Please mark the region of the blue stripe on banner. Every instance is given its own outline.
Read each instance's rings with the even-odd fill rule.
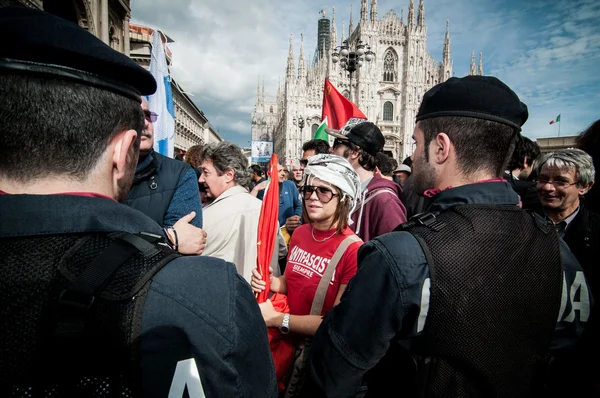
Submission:
[[[163,155],[168,156],[168,147],[169,139],[167,138],[163,139],[158,141],[158,148],[159,148],[158,152]]]
[[[165,92],[167,109],[168,111],[171,115],[174,120],[175,118],[174,107],[174,103],[173,101],[171,84],[169,76],[165,76],[164,79]]]

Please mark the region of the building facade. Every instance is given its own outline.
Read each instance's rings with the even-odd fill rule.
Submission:
[[[370,0],[370,10],[367,0],[362,0],[358,24],[354,26],[351,11],[348,29],[342,26],[341,37],[337,31],[334,8],[332,17],[328,24],[322,20],[327,20],[324,12],[318,26],[321,39],[323,26],[330,26],[329,38],[331,50],[346,40],[352,52],[359,43],[369,45],[375,56],[371,62],[366,62],[350,76],[338,63],[332,62],[332,53],[321,43],[317,43],[314,62],[308,64],[305,58],[303,38],[301,39],[298,59],[295,58],[292,37],[290,41],[285,80],[280,83],[275,97],[268,97],[259,81],[255,109],[252,118],[252,140],[273,140],[275,153],[287,161],[300,157],[302,144],[311,138],[321,121],[324,81],[327,77],[336,88],[358,106],[368,119],[378,125],[385,137],[384,151],[401,162],[414,151],[412,137],[415,117],[423,95],[428,89],[452,76],[452,62],[450,56],[450,36],[448,22],[442,53],[442,59],[440,63],[426,50],[427,32],[423,0],[419,4],[416,14],[414,1],[410,0],[407,19],[391,11],[378,19],[377,0]],[[481,59],[479,69],[471,74],[482,74]]]
[[[147,27],[130,23],[131,15],[130,0],[0,0],[0,6],[19,4],[49,12],[76,23],[108,44],[114,49],[129,56],[145,68],[149,67],[151,52],[151,47],[153,30]],[[174,79],[171,79],[175,113],[175,153],[186,150],[193,145],[214,142],[218,142],[223,140],[204,114],[194,103],[189,96]],[[174,41],[163,33],[164,42],[169,43]],[[168,64],[172,54],[166,45],[166,49]]]

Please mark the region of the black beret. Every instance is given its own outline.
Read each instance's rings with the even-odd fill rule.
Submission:
[[[78,25],[46,12],[19,6],[0,8],[0,36],[7,39],[0,48],[0,73],[44,74],[72,80],[85,84],[112,91],[140,101],[140,95],[150,95],[156,91],[156,81],[150,73],[125,55],[113,49]]]
[[[495,77],[487,76],[467,76],[462,78],[453,77],[435,86],[425,93],[416,118],[417,121],[435,117],[452,116],[461,116],[489,120],[505,124],[515,128],[520,131],[522,126],[528,118],[528,108],[507,85]]]

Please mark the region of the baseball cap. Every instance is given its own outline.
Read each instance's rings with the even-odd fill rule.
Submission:
[[[347,140],[363,149],[368,153],[374,156],[379,152],[382,151],[385,143],[385,139],[379,128],[375,124],[364,119],[356,118],[350,118],[340,130],[330,129],[325,129],[328,134],[340,139]]]
[[[408,165],[402,164],[398,166],[398,168],[393,172],[403,172],[412,173],[411,169]]]

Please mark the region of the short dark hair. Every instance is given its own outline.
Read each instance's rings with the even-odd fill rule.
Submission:
[[[398,165],[398,161],[395,158],[389,157],[391,165],[392,171],[392,173],[393,175],[393,171],[397,169],[399,164]]]
[[[445,116],[422,120],[418,122],[424,134],[425,154],[425,160],[429,159],[428,150],[430,142],[441,132],[446,133],[455,147],[458,166],[465,175],[472,174],[483,169],[491,173],[496,177],[502,177],[514,148],[515,138],[518,132],[516,128],[497,122],[469,117],[455,116]]]
[[[511,171],[520,168],[524,168],[525,158],[526,156],[529,166],[540,156],[541,152],[538,144],[534,142],[530,139],[520,134],[518,134],[515,144],[515,148],[512,155],[507,167],[507,170]]]
[[[382,175],[388,176],[392,176],[395,169],[392,164],[391,159],[388,155],[382,152],[378,152],[375,157],[376,165]]]
[[[255,164],[252,164],[250,167],[251,171],[258,176],[264,176],[264,172],[263,168],[259,165]]]
[[[0,81],[0,126],[0,174],[8,178],[23,182],[30,181],[41,174],[67,176],[74,179],[85,179],[95,166],[113,138],[121,132],[132,129],[138,133],[133,149],[139,149],[140,134],[144,125],[144,115],[139,102],[127,97],[102,89],[58,78],[35,75],[9,74],[0,74]]]
[[[402,164],[406,165],[412,168],[413,163],[412,158],[410,155],[403,160]]]
[[[315,151],[315,155],[320,154],[328,154],[329,152],[330,146],[328,142],[324,140],[320,139],[315,139],[307,141],[303,144],[302,149],[304,151],[313,150]]]

